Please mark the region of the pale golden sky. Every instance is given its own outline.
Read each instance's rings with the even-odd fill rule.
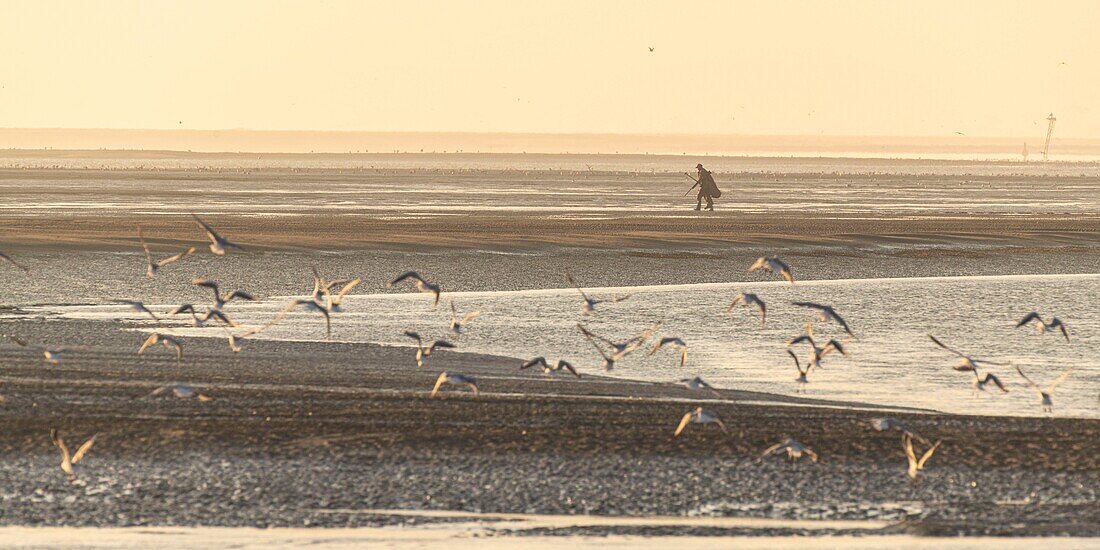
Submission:
[[[568,1],[390,2],[0,2],[0,127],[139,128],[414,131],[559,132],[816,135],[917,135],[1030,136],[1045,132],[1045,115],[1052,110],[1057,116],[1060,137],[1100,138],[1100,2],[616,2]]]

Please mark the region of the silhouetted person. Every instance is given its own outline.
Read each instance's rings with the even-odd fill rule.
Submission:
[[[702,202],[705,198],[707,205],[707,210],[713,211],[713,198],[719,197],[720,193],[710,171],[706,170],[701,163],[697,165],[698,175],[699,189],[697,197],[697,205],[695,210],[701,210]]]

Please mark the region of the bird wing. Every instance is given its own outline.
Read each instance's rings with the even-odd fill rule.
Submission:
[[[413,271],[409,271],[404,273],[403,273],[390,282],[388,286],[393,286],[410,278],[422,282],[426,282],[417,272]]]
[[[220,298],[219,287],[217,282],[209,279],[196,278],[192,280],[192,285],[204,287],[211,289],[214,294],[216,303]]]
[[[76,452],[72,457],[71,462],[74,464],[79,463],[86,453],[90,450],[99,434],[95,434],[81,445]]]
[[[547,364],[544,357],[541,356],[527,361],[522,364],[520,368],[522,370],[529,368],[533,366],[540,365],[546,368]]]
[[[761,454],[761,457],[765,457],[769,455],[773,454],[782,449],[786,447],[786,442],[782,442],[773,445],[764,450]]]
[[[1042,322],[1040,315],[1036,312],[1033,311],[1028,314],[1020,321],[1016,324],[1016,328],[1024,326],[1030,322],[1037,319]]]
[[[412,331],[404,331],[404,335],[409,338],[416,340],[418,347],[422,347],[422,339],[420,335],[416,332]]]
[[[568,362],[564,360],[559,360],[557,364],[558,368],[563,368],[567,370],[576,377],[580,378],[581,376],[575,369],[573,365]]]
[[[789,341],[787,345],[792,346],[804,342],[808,342],[814,345],[814,342],[812,337],[808,335],[804,334],[793,339]]]
[[[477,317],[481,314],[480,310],[474,310],[476,311],[467,312],[461,320],[462,323],[466,323]]]
[[[154,332],[146,339],[139,349],[137,353],[141,356],[147,348],[158,343],[160,336],[158,333]]]
[[[1053,392],[1055,388],[1065,381],[1070,375],[1073,372],[1074,368],[1069,368],[1062,374],[1048,387],[1047,392],[1048,394]]]
[[[147,244],[144,239],[142,230],[140,226],[138,228],[139,240],[144,250],[148,265],[156,265],[152,258],[151,253]]]
[[[195,251],[195,247],[189,247],[188,249],[175,255],[166,258],[154,263],[158,267],[162,267],[169,264],[179,260],[186,256],[191,254]],[[148,254],[148,250],[146,250],[147,256]]]
[[[8,255],[6,253],[0,252],[0,258],[25,272],[29,271],[28,268],[19,263],[14,260]]]
[[[741,300],[745,298],[745,294],[742,293],[736,296],[735,296],[726,311],[727,313],[731,312],[734,308]],[[746,299],[746,303],[748,303],[747,301]]]
[[[626,300],[630,298],[632,296],[628,294],[627,295],[623,295],[613,298],[606,300],[605,301],[609,303],[618,303]]]
[[[1070,340],[1067,327],[1061,320],[1054,317],[1048,327],[1057,327],[1064,337],[1067,342]]]
[[[940,445],[942,442],[942,440],[938,440],[934,445],[925,452],[917,463],[917,468],[922,469],[924,465],[931,457]],[[911,446],[910,449],[910,456],[912,456],[911,451]]]
[[[685,366],[688,349],[686,345],[684,345],[681,349],[681,358],[680,367],[682,368]]]
[[[256,298],[248,292],[239,289],[235,290],[225,298],[225,302],[228,302],[236,298],[239,298],[251,301],[256,301]]]
[[[842,343],[832,338],[826,345],[826,349],[825,353],[827,353],[830,349],[834,349],[842,354],[842,355],[847,356],[848,354],[844,348]]]
[[[71,474],[71,462],[69,449],[66,445],[56,429],[51,429],[50,434],[51,440],[60,450],[62,457],[62,469]]]
[[[455,345],[445,340],[435,340],[428,348],[426,355],[428,355],[437,348],[452,349],[456,347]]]
[[[805,374],[801,366],[801,364],[798,358],[794,352],[788,349],[787,351],[790,356],[794,361],[797,369],[801,374]]]
[[[435,397],[443,383],[447,380],[447,373],[444,372],[440,374],[435,383],[430,395],[430,397]]]
[[[597,335],[586,328],[582,325],[578,324],[578,328],[591,340],[595,339],[600,341],[609,346],[614,347],[615,343],[608,339],[604,337]]]
[[[207,234],[208,238],[213,242],[211,243],[217,243],[224,240],[212,227],[201,219],[196,215],[192,213],[191,215],[203,228]]]
[[[342,300],[344,296],[348,294],[354,288],[361,283],[361,278],[357,278],[347,282],[337,293],[335,299],[332,301],[337,304]],[[329,288],[331,290],[332,286],[331,284]]]
[[[693,412],[685,413],[678,425],[674,433],[674,437],[679,435],[683,430],[691,421],[693,416]]]
[[[958,356],[966,358],[966,356],[960,352],[950,347],[943,343],[934,336],[929,333],[929,338],[937,345],[942,348]]]
[[[582,296],[586,301],[589,300],[588,296],[580,286],[576,282],[570,272],[566,272],[565,276],[566,276],[568,282],[575,287],[575,288]]]
[[[997,376],[991,373],[987,373],[985,379],[988,383],[988,381],[992,381],[1001,391],[1006,393],[1009,391]],[[976,371],[975,372],[975,376],[977,376]]]
[[[767,264],[767,259],[763,257],[760,257],[748,268],[747,272],[752,272],[764,268]]]
[[[812,302],[792,302],[792,305],[809,308],[816,309],[822,311],[826,311],[832,308],[831,307]]]
[[[793,274],[793,273],[788,265],[780,260],[776,259],[773,261],[780,266],[779,272],[783,278],[792,284],[796,283]]]
[[[908,460],[911,466],[917,464],[917,460],[913,448],[912,441],[912,437],[907,433],[903,433],[903,446]]]
[[[179,306],[168,312],[168,315],[174,315],[186,312],[194,313],[195,312],[194,308],[192,304],[183,304]]]
[[[228,318],[224,313],[218,310],[209,310],[203,318],[203,321],[209,320],[211,318],[216,318],[224,324],[229,326],[234,327],[238,326],[237,323]]]
[[[1037,391],[1042,392],[1042,390],[1039,386],[1023,373],[1019,366],[1016,366],[1015,369],[1022,378],[1031,386]]]

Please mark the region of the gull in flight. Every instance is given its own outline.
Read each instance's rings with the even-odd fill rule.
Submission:
[[[697,376],[689,379],[685,378],[678,381],[692,391],[699,391],[706,390],[719,397],[719,393],[713,386],[706,382],[700,377]]]
[[[28,272],[29,270],[28,268],[17,262],[13,259],[6,253],[0,252],[0,259],[16,267],[24,272]]]
[[[855,336],[848,324],[831,306],[819,304],[811,302],[793,302],[792,305],[813,309],[817,311],[819,319],[823,322],[833,321],[840,325],[850,336]]]
[[[257,299],[249,293],[239,289],[236,289],[223,295],[219,292],[219,286],[217,282],[212,280],[200,278],[192,279],[193,285],[211,289],[214,297],[214,309],[221,310],[224,306],[235,298],[239,298],[252,301]]]
[[[433,341],[430,345],[425,346],[421,337],[417,332],[409,331],[405,331],[404,335],[409,338],[416,340],[416,362],[418,367],[423,367],[427,357],[429,357],[436,348],[441,348],[452,349],[457,346],[445,340],[438,339]]]
[[[318,303],[324,301],[329,312],[334,313],[342,311],[341,304],[342,299],[353,289],[362,282],[360,278],[329,281],[320,276],[315,268],[313,268],[314,280],[314,287],[311,295],[313,300]],[[338,288],[340,289],[333,294],[334,290]]]
[[[128,306],[136,313],[149,315],[153,320],[159,323],[160,319],[156,314],[139,301],[121,300],[115,300],[115,303]]]
[[[326,306],[321,304],[310,298],[294,299],[283,307],[273,320],[269,322],[266,326],[274,325],[282,320],[292,311],[301,307],[306,311],[313,311],[317,312],[323,316],[326,324],[326,339],[331,339],[331,319],[330,310]]]
[[[916,479],[918,475],[923,469],[925,464],[935,452],[942,442],[939,440],[920,456],[919,461],[913,447],[913,436],[908,433],[903,433],[903,444],[908,463],[907,475],[912,479]]]
[[[147,262],[147,278],[153,279],[160,268],[177,261],[193,253],[196,249],[193,245],[184,251],[175,255],[159,260],[155,261],[152,256],[149,248],[143,236],[141,228],[139,226],[139,239],[144,250]]]
[[[454,386],[466,386],[472,389],[475,396],[479,395],[479,390],[476,379],[472,377],[457,373],[451,373],[443,372],[438,377],[429,398],[433,398],[437,395],[442,385],[446,384]]]
[[[875,418],[870,421],[871,427],[877,431],[883,431],[896,430],[902,432],[903,437],[907,435],[916,439],[925,444],[930,444],[930,442],[907,424],[900,420],[893,418],[887,417],[885,418]]]
[[[212,227],[202,220],[196,215],[192,213],[191,215],[203,228],[211,242],[209,248],[213,254],[220,256],[224,255],[229,247],[244,251],[244,248],[230,241],[216,232]]]
[[[99,434],[95,434],[81,445],[77,450],[75,454],[71,454],[65,443],[56,429],[51,429],[50,434],[51,440],[55,446],[59,447],[61,454],[61,470],[66,473],[71,481],[75,481],[77,477],[74,470],[74,466],[78,464],[84,457],[93,445]]]
[[[676,429],[674,433],[674,437],[679,436],[688,424],[708,424],[713,423],[720,427],[724,433],[729,434],[727,427],[716,414],[701,407],[698,407],[693,410],[685,413]]]
[[[213,317],[227,326],[234,327],[239,326],[235,322],[231,320],[221,311],[217,309],[208,309],[206,313],[200,318],[192,304],[182,304],[168,312],[168,315],[175,315],[183,313],[190,313],[193,319],[193,327],[201,327]]]
[[[624,295],[608,299],[598,299],[592,298],[586,294],[584,290],[578,285],[573,277],[570,273],[566,272],[566,277],[569,283],[574,286],[581,295],[584,301],[582,311],[586,314],[594,312],[597,305],[603,303],[618,303],[628,299],[631,295]]]
[[[735,297],[730,305],[727,309],[727,313],[731,312],[737,304],[742,303],[747,307],[755,305],[759,310],[761,321],[761,325],[764,326],[766,321],[766,303],[754,293],[740,293]]]
[[[432,293],[434,296],[434,305],[438,305],[440,298],[441,290],[441,286],[430,282],[425,279],[415,271],[409,271],[400,275],[387,284],[387,288],[391,288],[396,285],[406,280],[412,280],[415,289],[423,293]]]
[[[1050,384],[1045,390],[1038,385],[1025,375],[1018,365],[1015,368],[1021,377],[1033,388],[1038,392],[1041,398],[1041,402],[1044,412],[1051,413],[1053,408],[1052,395],[1053,391],[1062,383],[1066,380],[1073,371],[1073,368],[1068,369]]]
[[[667,345],[681,349],[680,350],[680,368],[684,367],[686,362],[686,358],[688,351],[688,346],[682,339],[675,337],[664,337],[655,343],[649,352],[648,355],[652,356],[663,347]]]
[[[470,321],[480,315],[480,311],[477,310],[465,313],[461,318],[458,315],[453,301],[451,301],[450,305],[452,313],[451,320],[450,329],[453,334],[458,335],[462,334],[462,327]]]
[[[829,354],[833,351],[837,351],[846,357],[848,355],[841,342],[831,338],[824,346],[818,346],[813,337],[813,323],[806,323],[806,333],[789,341],[787,346],[792,346],[806,341],[811,347],[811,353],[807,369],[807,372],[815,368],[821,368],[821,361]]]
[[[162,386],[157,388],[150,393],[147,397],[156,397],[170,393],[178,398],[185,399],[189,399],[194,398],[202,402],[211,401],[213,398],[198,392],[192,387],[179,383]]]
[[[555,366],[550,366],[544,357],[540,356],[523,363],[520,368],[522,370],[536,366],[540,366],[545,374],[550,377],[559,372],[566,370],[577,378],[581,378],[581,374],[576,371],[573,365],[563,359],[559,359]]]
[[[976,372],[980,364],[984,364],[1000,366],[1005,366],[1005,363],[994,362],[982,359],[978,359],[964,354],[948,346],[930,334],[929,338],[938,346],[960,357],[961,361],[958,365],[954,366],[954,370],[963,372],[972,371]]]
[[[239,353],[243,348],[241,344],[242,340],[258,333],[270,326],[270,323],[259,328],[251,329],[239,335],[235,334],[223,325],[222,327],[227,336],[228,344],[233,353]]]
[[[776,273],[792,284],[796,283],[794,277],[789,265],[782,261],[775,255],[770,257],[760,257],[753,263],[747,271],[750,273],[759,270],[763,270],[770,273]]]
[[[999,378],[995,375],[987,372],[984,377],[979,377],[977,370],[973,370],[974,379],[972,382],[972,387],[977,391],[985,391],[985,386],[990,383],[994,384],[1003,393],[1008,393],[1009,390],[1005,387]]]
[[[172,336],[153,332],[144,342],[138,351],[138,355],[142,355],[149,347],[159,344],[163,345],[166,349],[175,349],[177,357],[177,366],[181,365],[182,361],[183,349],[182,343],[177,339]]]
[[[808,382],[807,375],[810,369],[809,364],[806,369],[803,369],[799,360],[795,353],[788,348],[787,352],[794,361],[799,374],[799,376],[795,379],[799,389],[795,392],[803,391],[804,387]]]
[[[771,446],[764,451],[761,456],[764,457],[771,455],[778,454],[785,451],[789,460],[794,461],[799,460],[803,454],[807,455],[815,464],[818,460],[818,455],[813,450],[788,436],[784,441]]]
[[[63,353],[76,350],[84,350],[89,349],[89,346],[67,347],[59,347],[53,348],[29,343],[18,338],[12,337],[12,340],[18,345],[22,347],[27,347],[41,351],[46,361],[53,365],[57,365],[61,363]]]
[[[1032,322],[1037,322],[1036,328],[1040,334],[1056,330],[1060,331],[1068,343],[1069,337],[1067,328],[1063,322],[1057,317],[1053,317],[1049,323],[1045,322],[1037,312],[1031,312],[1022,319],[1015,327],[1020,328]]]
[[[576,325],[604,359],[603,367],[608,371],[613,370],[615,362],[620,361],[628,355],[639,348],[651,337],[653,332],[660,326],[659,322],[639,335],[631,338],[623,342],[615,342],[611,340],[593,333],[580,324]],[[610,353],[605,353],[600,346],[601,342],[610,348]]]

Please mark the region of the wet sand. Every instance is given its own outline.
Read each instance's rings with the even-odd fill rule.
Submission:
[[[48,330],[58,337],[97,342],[58,367],[46,366],[35,353],[9,348],[0,373],[0,457],[6,525],[344,527],[429,524],[456,518],[386,515],[376,510],[435,510],[492,513],[562,514],[882,521],[859,529],[843,524],[811,529],[814,534],[1047,535],[1098,536],[1097,486],[1100,421],[1082,419],[958,417],[923,412],[824,407],[819,402],[729,390],[714,398],[669,385],[594,378],[552,380],[518,370],[519,360],[452,353],[433,355],[427,368],[417,369],[408,348],[298,342],[246,341],[246,351],[233,356],[221,340],[189,339],[183,370],[167,352],[135,357],[141,336],[113,323],[26,319],[7,323],[3,330],[24,337]],[[796,535],[811,531],[800,525],[625,524],[613,522],[542,526],[506,534],[577,535]],[[873,432],[866,421],[884,414],[907,419],[928,436],[945,441],[921,480],[908,479],[898,434]],[[66,480],[47,434],[55,426],[72,441],[100,432],[76,483]],[[678,439],[671,435],[681,415],[700,402],[727,420],[732,434],[692,426]],[[441,399],[429,400],[426,394],[441,369],[479,376],[483,394],[447,391]],[[820,463],[760,457],[760,451],[789,433],[821,454]],[[195,384],[214,401],[143,398],[155,386],[174,380]]]

